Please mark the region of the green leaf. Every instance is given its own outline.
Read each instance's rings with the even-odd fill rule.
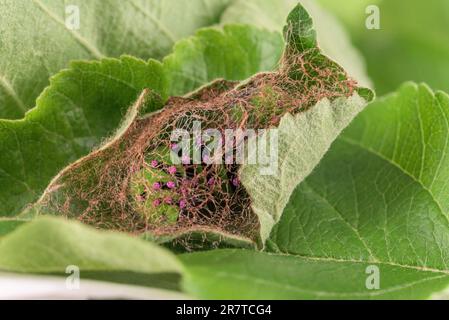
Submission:
[[[315,0],[301,0],[300,2],[305,8],[313,19],[317,34],[318,42],[323,53],[336,61],[353,77],[363,86],[371,87],[371,82],[367,74],[363,58],[359,52],[351,43],[351,41],[341,23],[331,14],[323,8],[318,5]],[[274,31],[278,31],[284,26],[285,20],[290,11],[298,4],[298,0],[283,0],[279,1],[267,0],[237,0],[227,7],[221,18],[221,23],[232,23],[236,22],[250,24],[267,28]]]
[[[275,68],[283,52],[284,42],[280,33],[265,32],[260,29],[234,25],[226,25],[221,29],[204,29],[197,32],[195,36],[183,41],[179,41],[174,48],[174,54],[170,55],[164,59],[164,67],[170,79],[168,92],[173,96],[180,96],[192,91],[207,83],[220,78],[228,80],[243,80],[261,71],[270,71]]]
[[[339,134],[362,109],[368,102],[357,94],[349,98],[338,99],[332,102],[326,99],[321,101],[309,110],[295,116],[287,115],[283,117],[278,128],[278,172],[274,175],[264,175],[260,166],[252,165],[243,165],[241,169],[241,180],[251,197],[253,210],[258,215],[261,227],[261,238],[263,242],[267,239],[273,226],[281,217],[291,195],[296,186],[309,175],[327,151],[334,140]]]
[[[104,59],[100,62],[73,62],[70,69],[62,72],[51,79],[51,86],[44,91],[37,101],[37,106],[21,120],[0,120],[0,215],[5,216],[15,215],[22,210],[24,206],[36,200],[53,177],[66,166],[89,152],[104,138],[116,129],[127,109],[143,88],[149,87],[158,92],[164,92],[165,80],[162,65],[155,61],[145,62],[129,57],[124,57],[119,60],[111,59]]]
[[[413,0],[408,1],[394,0],[370,1],[364,4],[360,3],[354,6],[351,1],[333,1],[325,0],[325,2],[332,2],[333,11],[347,13],[341,15],[343,22],[347,25],[355,45],[359,48],[366,60],[369,74],[373,81],[378,94],[384,94],[395,90],[402,82],[411,80],[419,82],[426,82],[433,88],[449,92],[449,35],[447,31],[449,27],[449,2],[444,0],[425,1]],[[380,30],[370,30],[365,27],[365,20],[369,15],[365,13],[365,9],[368,4],[378,4],[380,15]]]
[[[140,275],[139,284],[174,288],[178,286],[179,277],[183,272],[183,267],[177,258],[168,251],[149,242],[123,234],[96,230],[74,221],[67,221],[60,218],[46,218],[37,219],[20,227],[0,240],[0,270],[5,271],[65,275],[67,266],[78,266],[81,278],[91,278],[122,282],[120,275],[126,274],[129,282]]]
[[[380,271],[380,290],[368,290],[365,284],[368,275],[365,270],[373,263],[354,261],[341,261],[329,258],[319,259],[283,254],[275,254],[251,251],[225,249],[189,254],[179,256],[187,270],[183,282],[184,291],[200,299],[378,299],[410,299],[427,298],[432,292],[446,289],[449,283],[449,274],[436,273],[432,270],[422,270],[386,264],[376,264]],[[332,239],[327,241],[336,241]]]
[[[284,217],[272,233],[272,239],[280,249],[291,253],[312,254],[337,258],[344,257],[377,261],[386,261],[403,264],[445,269],[445,261],[449,256],[447,250],[449,238],[448,230],[449,194],[447,188],[449,173],[449,122],[449,97],[441,91],[435,94],[425,85],[406,84],[396,93],[371,104],[338,139],[317,169],[296,191],[284,213]],[[339,235],[340,241],[328,242],[327,246],[320,245],[323,239],[317,241],[325,229],[330,238]],[[294,228],[297,232],[288,234],[289,228]],[[342,238],[343,230],[347,235]]]
[[[146,62],[125,55],[119,59],[103,59],[98,62],[72,62],[70,69],[61,72],[50,80],[50,85],[38,98],[36,107],[21,120],[0,120],[0,216],[9,216],[17,214],[28,204],[36,201],[54,176],[67,165],[87,154],[115,131],[127,109],[137,98],[144,88],[149,88],[165,97],[174,93],[182,94],[217,77],[229,78],[235,80],[244,79],[252,75],[255,71],[272,70],[282,54],[278,44],[283,42],[279,34],[261,30],[248,26],[227,26],[223,31],[212,29],[202,30],[194,37],[181,41],[176,47],[174,52],[162,63],[152,60]],[[224,53],[230,54],[228,59],[222,59],[218,67],[215,63]],[[237,57],[232,52],[247,52]],[[212,37],[217,43],[208,42]]]
[[[201,298],[238,298],[363,299],[415,299],[441,297],[440,292],[449,287],[449,197],[447,186],[449,179],[449,96],[442,92],[433,93],[426,85],[405,84],[395,93],[373,103],[362,112],[337,140],[317,168],[294,192],[280,221],[274,228],[266,248],[273,253],[261,253],[233,250],[188,254],[181,257],[189,270],[184,287]],[[369,290],[366,285],[374,265],[379,271],[379,289]]]
[[[178,40],[191,35],[199,28],[218,23],[221,14],[231,1],[227,0],[156,0],[152,1],[140,0],[110,0],[106,3],[95,1],[74,0],[69,3],[61,0],[0,0],[0,8],[2,15],[0,27],[0,118],[21,118],[27,110],[34,106],[35,99],[48,84],[48,79],[62,69],[67,67],[69,61],[76,59],[99,59],[103,57],[118,57],[123,54],[129,54],[143,59],[154,58],[160,59],[167,55]],[[66,27],[66,18],[70,22],[73,14],[70,10],[66,15],[67,4],[79,6],[80,29],[71,30]]]
[[[393,266],[404,270],[395,274],[397,279],[402,279],[402,274],[414,269],[417,274],[416,281],[421,277],[440,276],[445,284],[448,273],[449,222],[449,196],[446,185],[449,178],[449,126],[449,97],[441,91],[435,94],[425,85],[406,84],[396,93],[370,105],[339,138],[318,168],[294,193],[281,221],[272,234],[272,246],[275,251],[323,261],[337,261],[343,268],[352,263],[366,263],[378,265],[381,271],[381,288],[386,289],[392,286],[382,278],[392,276],[386,267]],[[441,288],[437,284],[422,292],[412,291],[415,298],[424,297]],[[337,267],[334,271],[335,278],[346,277]],[[359,274],[360,279],[365,279],[365,275]]]
[[[445,284],[449,269],[449,197],[447,186],[449,175],[449,97],[441,91],[435,94],[425,85],[406,84],[396,93],[370,105],[339,138],[318,168],[294,193],[280,223],[274,230],[271,238],[272,246],[276,251],[323,261],[337,261],[343,268],[352,263],[368,263],[378,265],[381,270],[381,280],[391,276],[386,266],[395,266],[407,274],[407,270],[416,270],[416,281],[421,277],[440,276]],[[440,286],[432,286],[426,291],[413,291],[413,297],[422,297],[438,290]],[[334,277],[346,277],[337,268]],[[390,288],[390,283],[383,281],[382,289]],[[395,276],[400,280],[403,274],[398,271]],[[361,279],[366,275],[358,274]]]
[[[351,97],[344,97],[331,101],[324,99],[311,108],[294,116],[287,114],[282,118],[278,128],[278,140],[277,163],[279,169],[275,175],[268,175],[261,170],[262,165],[243,165],[240,172],[241,180],[252,199],[252,208],[259,218],[261,231],[261,242],[264,243],[275,223],[279,220],[291,194],[297,185],[306,178],[321,159],[337,136],[363,108],[372,97],[372,93],[368,90],[364,92],[359,91],[366,95],[364,99],[356,93]],[[317,47],[316,35],[311,18],[302,6],[298,6],[289,14],[288,23],[284,31],[289,40],[288,47],[292,50],[299,52],[306,52]],[[329,59],[323,55],[318,50],[307,59],[322,61],[323,65],[329,63]]]

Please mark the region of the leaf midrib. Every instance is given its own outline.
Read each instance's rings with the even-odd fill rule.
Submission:
[[[97,59],[101,59],[105,57],[94,44],[91,43],[80,34],[73,30],[66,28],[65,23],[47,7],[39,0],[32,0],[35,5],[50,18],[63,27],[66,32],[67,32],[90,53],[93,57]]]
[[[155,17],[152,13],[145,9],[134,1],[135,0],[129,0],[129,3],[133,6],[139,11],[153,22],[157,27],[166,37],[171,43],[171,44],[175,44],[177,40],[177,39],[174,34],[172,34],[168,28],[163,24],[161,20]]]
[[[24,115],[27,110],[25,104],[19,96],[14,88],[9,81],[5,76],[0,75],[0,87],[2,87],[9,96],[15,101],[17,106]]]

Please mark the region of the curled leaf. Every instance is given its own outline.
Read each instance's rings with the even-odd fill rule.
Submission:
[[[161,111],[141,117],[134,113],[134,121],[128,121],[127,126],[106,145],[63,171],[52,183],[36,208],[41,212],[57,212],[101,228],[121,230],[137,234],[147,234],[166,239],[178,234],[216,234],[226,238],[240,238],[262,246],[271,228],[279,218],[294,187],[310,173],[340,131],[372,97],[371,91],[357,87],[340,66],[322,54],[318,48],[311,18],[299,4],[290,14],[284,30],[286,46],[278,71],[259,74],[242,83],[217,81],[183,98],[171,98]],[[247,169],[238,162],[237,151],[241,144],[237,139],[230,139],[230,154],[222,149],[227,130],[254,130],[258,139],[264,129],[279,128],[281,134],[279,155],[280,170],[270,178],[260,178],[252,170],[260,169],[258,165]],[[135,105],[135,109],[148,109],[147,105],[160,100],[154,92],[145,90]],[[213,129],[219,135],[211,140],[219,145],[218,149],[202,140],[205,136],[195,136],[198,124],[205,129]],[[188,153],[184,153],[185,149],[173,144],[172,134],[178,130],[194,135],[181,141],[189,145]],[[214,149],[207,159],[204,155],[204,149]],[[269,195],[265,194],[271,187],[279,191]],[[270,206],[265,205],[268,198],[272,201]],[[254,136],[241,142],[251,142]]]

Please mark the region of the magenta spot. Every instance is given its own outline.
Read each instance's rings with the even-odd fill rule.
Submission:
[[[190,157],[185,155],[186,156],[182,156],[181,161],[182,163],[186,165],[190,163]]]
[[[168,168],[168,172],[172,175],[174,175],[177,171],[176,167],[175,166],[171,166]]]
[[[183,209],[187,206],[187,201],[183,199],[181,201],[180,199],[179,206],[182,210]]]
[[[234,178],[233,180],[232,178],[232,184],[236,187],[238,187],[240,184],[240,182],[238,178]]]
[[[161,188],[161,184],[157,182],[156,182],[154,183],[153,184],[153,190],[160,190]]]
[[[173,189],[175,187],[175,183],[172,181],[168,181],[170,182],[166,182],[168,183],[166,184],[169,189]]]
[[[178,148],[178,144],[174,143],[170,145],[170,147],[172,150],[176,150]]]
[[[152,160],[151,162],[151,166],[152,168],[156,168],[158,165],[158,161],[156,160]]]
[[[210,178],[208,181],[208,185],[213,185],[215,183],[215,179],[214,178]]]

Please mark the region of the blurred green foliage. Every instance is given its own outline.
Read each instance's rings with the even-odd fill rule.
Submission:
[[[324,7],[334,13],[346,26],[355,45],[360,49],[366,60],[369,74],[375,85],[378,95],[389,92],[397,88],[402,82],[410,80],[427,83],[435,89],[449,91],[449,0],[432,0],[428,1],[408,0],[318,0]],[[380,10],[380,30],[370,30],[365,27],[365,21],[368,15],[365,11],[366,7],[371,4],[378,5]]]

